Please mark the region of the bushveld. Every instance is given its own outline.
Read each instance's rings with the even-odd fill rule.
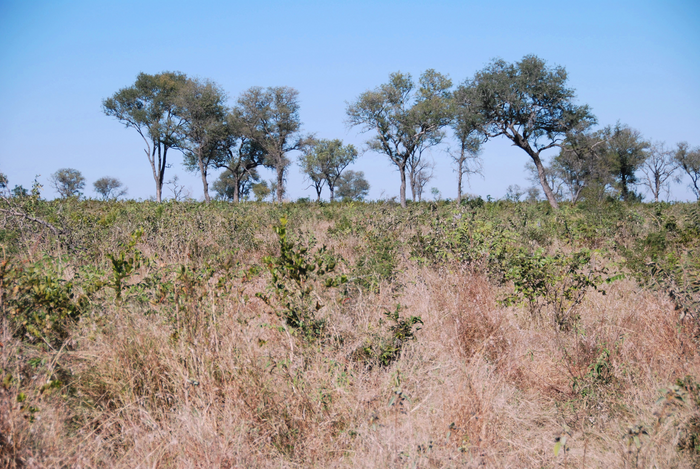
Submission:
[[[698,316],[700,300],[700,205],[692,204],[581,203],[554,211],[544,203],[483,202],[410,204],[404,209],[392,203],[282,204],[103,202],[66,199],[49,202],[29,197],[18,201],[23,214],[50,224],[56,232],[24,216],[5,214],[0,226],[0,293],[1,309],[0,464],[4,467],[534,467],[700,467],[700,373]]]

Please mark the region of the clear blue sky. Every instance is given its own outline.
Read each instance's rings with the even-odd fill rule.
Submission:
[[[639,130],[645,138],[673,146],[681,140],[700,146],[700,4],[697,0],[564,2],[560,1],[432,1],[263,1],[251,2],[117,1],[0,1],[0,170],[9,176],[10,184],[29,187],[37,174],[47,197],[55,196],[47,177],[63,166],[79,169],[87,179],[86,195],[93,196],[92,182],[104,175],[116,176],[128,186],[130,198],[149,198],[156,190],[139,135],[101,112],[101,101],[121,88],[131,85],[139,72],[153,73],[175,70],[219,83],[230,94],[230,102],[250,86],[290,86],[299,89],[304,130],[323,138],[338,138],[361,147],[367,136],[345,126],[345,106],[361,93],[386,81],[390,73],[400,71],[417,75],[431,67],[460,83],[497,56],[513,62],[530,53],[568,70],[570,85],[577,90],[578,103],[590,105],[602,126],[619,121]],[[523,169],[528,156],[501,139],[484,146],[484,179],[473,179],[469,193],[502,197],[510,184],[528,185]],[[372,187],[370,198],[398,195],[399,175],[382,154],[366,153],[352,168],[364,171]],[[436,177],[427,187],[438,187],[445,198],[456,196],[456,176],[443,152],[435,151]],[[172,152],[166,178],[177,174],[197,199],[203,194],[198,176],[183,170],[180,153]],[[290,199],[311,195],[295,165],[287,178]],[[693,199],[685,184],[673,186],[673,199]]]

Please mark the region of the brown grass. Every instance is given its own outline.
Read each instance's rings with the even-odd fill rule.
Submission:
[[[403,258],[396,279],[373,292],[360,290],[344,302],[330,302],[319,312],[328,318],[330,336],[344,342],[306,343],[277,328],[282,323],[253,293],[266,289],[264,277],[239,284],[239,295],[222,300],[212,295],[183,309],[177,328],[165,316],[114,303],[80,321],[64,350],[51,350],[45,358],[56,362],[48,377],[65,376],[72,391],[42,390],[48,376],[28,368],[14,370],[36,390],[21,404],[12,384],[0,389],[0,464],[6,467],[121,467],[138,468],[195,467],[412,467],[573,467],[693,467],[693,460],[676,448],[695,410],[691,405],[657,403],[661,390],[687,375],[700,376],[700,365],[695,344],[665,297],[638,289],[630,280],[609,285],[606,296],[592,291],[579,309],[580,323],[570,332],[529,321],[527,309],[499,306],[502,291],[477,271],[459,265],[421,266]],[[382,329],[383,313],[398,304],[403,305],[402,314],[420,316],[425,324],[397,361],[387,367],[369,367],[354,360],[352,352]],[[4,325],[0,355],[5,370],[17,367],[38,351],[12,337]],[[327,226],[305,226],[322,243],[329,244],[352,265],[362,241],[351,237],[339,242],[327,236]],[[171,245],[159,253],[164,261],[182,260]],[[644,429],[639,450],[630,435],[637,425]],[[555,439],[567,436],[565,448],[555,456]],[[144,240],[144,254],[155,254],[158,248]],[[271,247],[275,240],[264,235],[260,242]]]

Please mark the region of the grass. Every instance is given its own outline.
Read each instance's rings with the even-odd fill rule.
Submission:
[[[389,204],[225,204],[36,201],[26,210],[62,229],[62,238],[22,220],[7,218],[0,229],[4,265],[0,281],[2,321],[0,332],[0,467],[587,467],[698,467],[700,459],[700,369],[697,322],[697,208],[694,204],[577,206],[553,214],[545,204],[414,204],[405,209]],[[575,299],[566,301],[566,324],[562,326],[561,294],[578,280]],[[585,249],[589,254],[568,272],[559,261]],[[288,220],[281,240],[279,219]]]

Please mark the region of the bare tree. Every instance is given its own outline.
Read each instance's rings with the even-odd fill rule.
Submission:
[[[422,151],[421,151],[418,158],[409,160],[409,179],[413,201],[421,202],[424,189],[428,182],[433,179],[435,165],[434,161],[428,161],[423,159],[421,155]]]
[[[670,180],[674,176],[679,166],[674,157],[674,152],[667,149],[663,142],[658,142],[651,145],[646,159],[640,168],[644,176],[642,183],[651,193],[654,197],[654,201],[658,202],[661,191],[665,189],[668,194],[669,190]]]

